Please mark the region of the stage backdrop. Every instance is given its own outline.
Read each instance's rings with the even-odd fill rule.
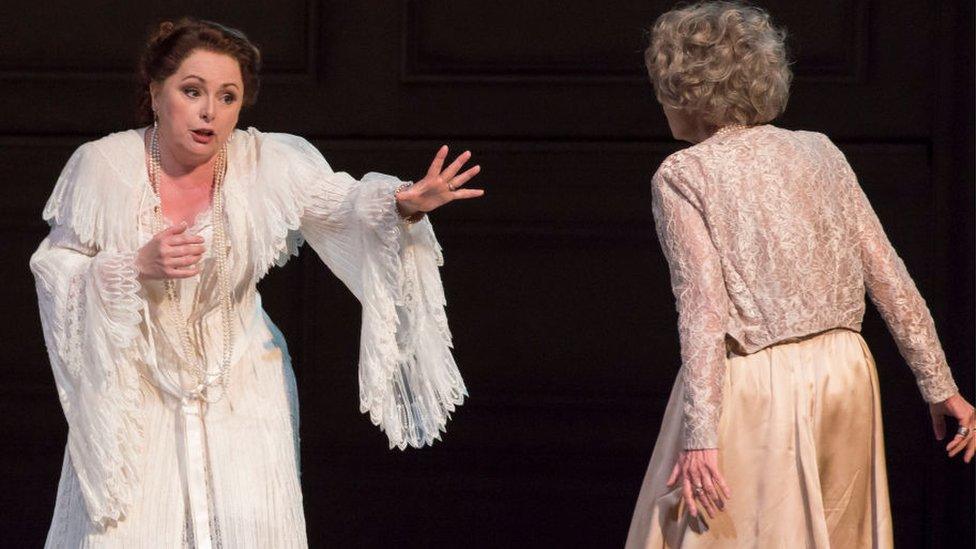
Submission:
[[[621,547],[679,359],[669,275],[653,231],[648,181],[662,159],[677,148],[642,70],[645,29],[671,1],[543,2],[530,0],[325,2],[316,0],[178,2],[52,1],[8,4],[0,24],[0,263],[5,319],[0,334],[0,441],[4,486],[0,493],[0,546],[39,547],[51,517],[66,431],[44,348],[28,258],[47,230],[39,214],[62,166],[78,144],[132,126],[134,62],[152,22],[189,13],[243,29],[263,49],[266,67],[258,106],[244,114],[240,126],[300,134],[316,144],[335,168],[359,176],[372,170],[418,179],[440,143],[475,152],[487,198],[454,205],[432,216],[447,261],[442,271],[459,362],[471,397],[455,414],[442,441],[425,450],[390,451],[382,434],[357,410],[358,304],[309,249],[260,284],[266,307],[289,341],[299,382],[305,510],[312,547]],[[932,311],[963,394],[973,398],[973,5],[966,2],[773,1],[762,2],[789,31],[797,79],[781,126],[826,132],[842,147]],[[895,535],[900,547],[973,547],[973,467],[948,461],[932,436],[926,407],[878,314],[870,308],[863,328],[880,370]]]

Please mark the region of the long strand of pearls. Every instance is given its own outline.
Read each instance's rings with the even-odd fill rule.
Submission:
[[[216,263],[220,313],[221,315],[223,348],[222,359],[217,372],[212,373],[200,359],[193,345],[187,320],[180,305],[180,299],[175,280],[166,278],[163,282],[170,313],[176,323],[185,360],[198,385],[184,397],[196,397],[211,403],[219,402],[227,392],[229,387],[228,373],[233,353],[233,327],[232,318],[233,308],[227,261],[228,251],[223,196],[221,191],[227,167],[227,148],[225,143],[214,160],[213,199],[212,215],[214,231],[212,248]],[[154,210],[154,233],[161,231],[165,225],[162,214],[159,181],[161,166],[158,132],[154,127],[150,148],[149,174],[153,190],[159,202]],[[220,387],[216,397],[211,396],[211,388]]]

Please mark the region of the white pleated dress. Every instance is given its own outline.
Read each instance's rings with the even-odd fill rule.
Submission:
[[[442,258],[429,221],[405,226],[394,209],[393,192],[401,180],[371,173],[360,180],[333,171],[312,144],[292,135],[262,133],[254,129],[236,131],[228,148],[228,169],[223,190],[228,225],[229,263],[233,292],[233,350],[227,395],[212,405],[185,395],[194,384],[181,368],[179,333],[165,308],[161,281],[138,281],[134,253],[151,238],[153,209],[158,202],[145,173],[144,130],[125,131],[82,145],[68,161],[43,214],[53,228],[31,259],[47,348],[69,430],[61,480],[46,547],[307,547],[299,473],[297,393],[285,341],[263,310],[256,284],[273,264],[283,264],[306,241],[363,304],[359,373],[362,410],[388,435],[391,447],[422,446],[435,440],[466,392],[451,352],[438,266]],[[197,355],[215,370],[223,352],[215,260],[208,248],[198,276],[177,283]],[[208,210],[189,229],[211,243],[213,221]]]

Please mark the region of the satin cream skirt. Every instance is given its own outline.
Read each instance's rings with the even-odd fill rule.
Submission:
[[[630,526],[626,548],[857,548],[892,547],[892,536],[877,375],[873,357],[860,334],[846,329],[834,329],[797,342],[778,344],[749,355],[728,357],[719,432],[719,466],[733,494],[725,509],[713,519],[691,517],[681,499],[680,485],[670,490],[665,484],[682,447],[682,406],[684,389],[680,372],[674,386]]]

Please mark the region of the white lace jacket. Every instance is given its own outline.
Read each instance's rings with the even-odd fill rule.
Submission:
[[[288,424],[291,370],[283,340],[262,309],[256,285],[273,264],[283,264],[306,241],[363,304],[359,368],[361,410],[388,435],[390,447],[422,446],[435,440],[467,393],[453,358],[438,267],[442,258],[429,220],[406,226],[395,212],[393,193],[400,180],[373,173],[358,181],[347,174],[334,172],[316,148],[300,137],[251,130],[237,130],[229,144],[225,195],[234,307],[234,353],[229,396],[206,412],[211,502],[215,529],[222,519],[223,542],[232,546],[303,546],[304,532],[294,444],[298,431]],[[179,371],[179,334],[161,308],[164,293],[160,281],[138,281],[133,263],[136,251],[152,237],[152,211],[158,201],[147,180],[142,130],[128,130],[82,145],[69,159],[43,212],[52,229],[31,259],[46,344],[69,430],[64,472],[48,545],[123,546],[152,539],[167,547],[186,540],[183,490],[172,491],[174,481],[192,492],[204,490],[168,476],[179,474],[173,410],[179,411],[179,391],[170,381]],[[208,250],[199,276],[180,282],[181,300],[203,356],[221,356],[221,332],[214,262]]]
[[[938,402],[957,392],[930,314],[899,256],[894,251],[845,157],[825,135],[764,125],[716,135],[667,157],[652,179],[653,213],[661,245],[670,267],[673,291],[676,299],[686,399],[684,406],[685,449],[715,448],[722,401],[721,390],[727,352],[751,353],[775,343],[838,327],[860,330],[864,312],[865,286],[915,375],[925,401]]]

